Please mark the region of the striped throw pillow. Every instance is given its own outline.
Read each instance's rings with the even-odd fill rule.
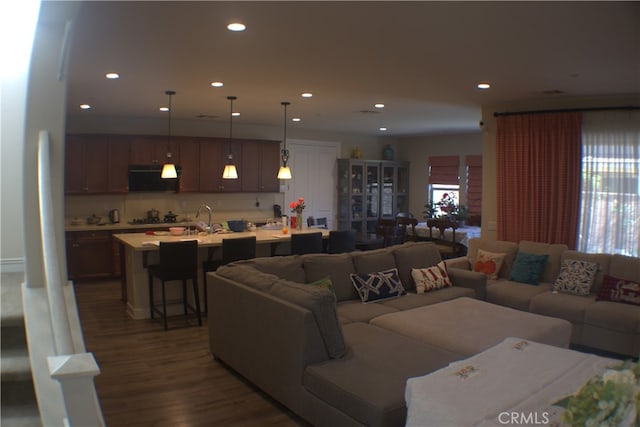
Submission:
[[[446,287],[453,286],[447,271],[444,261],[442,261],[434,266],[428,268],[412,269],[411,272],[412,277],[416,285],[416,289],[417,293],[422,293]]]

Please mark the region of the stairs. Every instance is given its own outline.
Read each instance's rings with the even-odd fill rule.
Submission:
[[[5,427],[29,427],[42,425],[39,414],[32,379],[25,334],[22,295],[21,287],[24,279],[24,273],[2,273],[0,279],[1,300],[0,315],[1,333],[0,337],[1,345],[1,363],[0,367],[1,379],[0,391],[1,397],[1,405],[0,426]]]

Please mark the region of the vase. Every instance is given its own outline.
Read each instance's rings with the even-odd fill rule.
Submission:
[[[394,151],[390,144],[387,144],[383,151],[383,159],[386,160],[393,160],[394,156]]]
[[[303,220],[303,218],[302,213],[297,213],[296,216],[296,229],[300,231],[302,230]]]

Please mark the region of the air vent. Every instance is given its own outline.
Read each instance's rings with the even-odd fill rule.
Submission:
[[[200,115],[196,115],[196,118],[201,119],[217,119],[218,117],[219,116],[203,114],[198,114]]]
[[[561,90],[553,89],[551,90],[545,90],[541,92],[542,94],[547,95],[557,95],[564,94],[565,92]]]
[[[380,112],[381,111],[369,110],[360,110],[359,112],[363,114],[379,114]]]

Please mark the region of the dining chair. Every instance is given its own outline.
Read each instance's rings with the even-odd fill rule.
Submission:
[[[320,217],[316,219],[315,220],[315,224],[318,228],[322,228],[327,229],[327,218],[325,217]]]
[[[356,251],[356,236],[354,231],[350,230],[333,230],[329,232],[327,253],[334,254]]]
[[[377,220],[375,231],[377,235],[383,238],[383,246],[385,247],[403,243],[404,241],[404,235],[406,230],[398,227],[396,223],[396,219],[382,218]]]
[[[204,313],[208,313],[208,301],[207,282],[206,278],[209,271],[214,271],[221,266],[236,261],[255,258],[256,256],[256,236],[247,236],[249,237],[231,238],[226,238],[222,240],[222,252],[220,260],[213,260],[209,259],[203,262],[202,269],[203,269],[204,309]]]
[[[159,242],[159,263],[147,266],[148,276],[149,304],[151,320],[157,313],[163,319],[164,329],[168,330],[168,319],[167,304],[174,301],[167,301],[166,286],[168,282],[180,281],[182,285],[182,303],[185,317],[189,315],[189,311],[195,312],[198,322],[198,326],[202,325],[198,287],[197,273],[198,267],[197,261],[198,245],[196,240],[177,242]],[[156,304],[154,293],[154,278],[161,280],[161,302]],[[188,300],[187,281],[192,280],[194,304],[189,304]]]
[[[462,255],[465,249],[463,245],[456,241],[455,230],[459,227],[456,221],[440,218],[435,219],[428,219],[426,223],[429,230],[430,238],[437,246],[443,259],[454,258]],[[445,233],[448,228],[452,228],[451,238],[447,238]],[[439,234],[436,239],[433,236],[433,229],[438,228]]]
[[[296,254],[301,255],[309,253],[323,253],[323,243],[322,232],[313,232],[309,233],[291,234],[291,254]]]
[[[416,232],[415,227],[418,223],[417,219],[412,217],[402,216],[396,216],[396,226],[402,229],[403,241],[412,240],[417,240],[417,236]],[[411,229],[411,233],[407,233],[409,226]]]

